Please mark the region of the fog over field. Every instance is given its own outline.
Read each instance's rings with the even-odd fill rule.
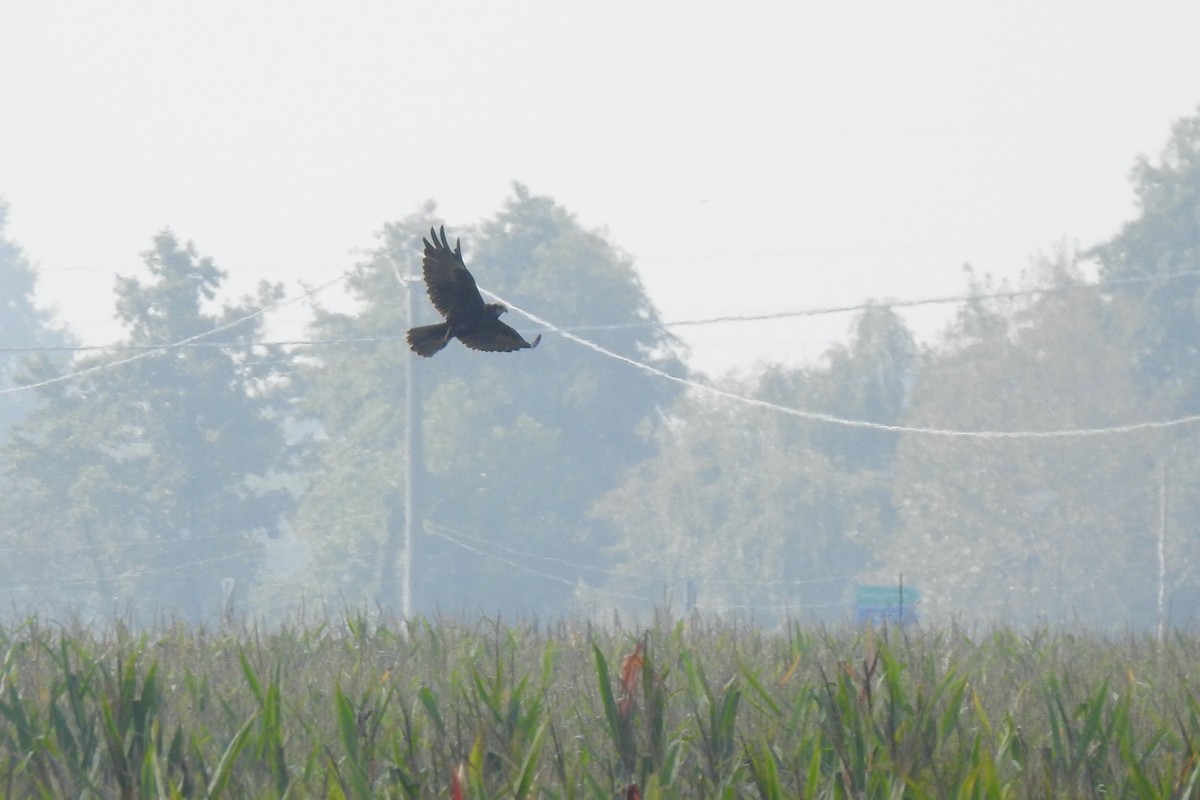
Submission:
[[[400,617],[451,615],[544,619],[698,613],[778,627],[790,620],[838,622],[905,609],[928,623],[1059,625],[1164,633],[1193,626],[1200,611],[1200,459],[1200,85],[1194,65],[1200,7],[1180,3],[962,9],[931,5],[844,9],[753,3],[732,13],[677,6],[447,3],[434,10],[372,1],[305,9],[282,3],[170,5],[134,0],[114,6],[19,4],[0,20],[0,289],[0,600],[9,619],[284,620],[301,608],[371,609]],[[465,330],[429,359],[408,349],[407,329],[441,322],[422,267],[432,230],[444,226],[487,302],[509,307],[488,336]]]

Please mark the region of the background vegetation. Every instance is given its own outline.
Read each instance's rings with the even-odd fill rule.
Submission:
[[[955,321],[936,338],[918,345],[897,306],[869,303],[853,321],[849,338],[818,362],[713,379],[689,373],[687,355],[642,289],[633,260],[558,204],[518,186],[492,219],[450,224],[483,286],[605,352],[550,330],[536,353],[487,357],[455,347],[431,360],[413,360],[402,341],[411,303],[418,324],[432,314],[415,274],[424,232],[441,221],[433,204],[384,227],[377,246],[342,281],[357,303],[351,311],[318,310],[305,342],[266,343],[264,313],[318,293],[284,299],[280,286],[262,285],[256,296],[223,302],[220,267],[170,230],[154,235],[139,278],[118,278],[113,306],[128,335],[112,350],[63,351],[67,339],[32,301],[33,273],[16,243],[0,240],[0,275],[10,300],[0,308],[0,331],[23,356],[0,419],[0,595],[14,620],[33,610],[60,618],[209,621],[233,608],[280,620],[301,601],[414,611],[554,618],[564,614],[646,613],[664,599],[705,612],[740,611],[761,624],[848,618],[855,584],[903,581],[920,589],[926,619],[1127,626],[1186,625],[1200,609],[1197,424],[1200,407],[1200,117],[1179,121],[1160,159],[1140,162],[1133,176],[1140,212],[1107,242],[1040,255],[1014,286],[971,273]],[[1010,438],[946,435],[946,431],[1048,433]],[[411,560],[401,545],[405,517],[414,519]],[[516,325],[532,336],[540,326],[513,313]]]

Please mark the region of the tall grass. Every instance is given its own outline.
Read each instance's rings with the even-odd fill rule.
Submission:
[[[1200,697],[1193,678],[1200,640],[1181,635],[1160,646],[1145,638],[1002,630],[974,636],[957,629],[904,630],[814,629],[795,624],[776,632],[706,621],[662,622],[634,632],[563,623],[552,627],[419,621],[383,624],[352,614],[342,619],[276,629],[204,630],[169,624],[152,631],[65,628],[33,617],[0,633],[0,796],[41,798],[314,797],[355,798],[780,798],[1187,798],[1200,796]]]

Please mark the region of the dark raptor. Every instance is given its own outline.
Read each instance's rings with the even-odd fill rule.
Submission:
[[[407,340],[412,350],[422,357],[430,357],[445,347],[452,338],[458,338],[467,348],[489,352],[507,352],[536,347],[542,338],[540,334],[528,342],[515,330],[499,320],[500,315],[508,311],[508,307],[500,303],[485,303],[463,260],[459,240],[450,250],[443,225],[439,235],[431,228],[431,240],[424,239],[423,274],[429,296],[435,308],[445,318],[445,322],[411,328],[407,333]]]

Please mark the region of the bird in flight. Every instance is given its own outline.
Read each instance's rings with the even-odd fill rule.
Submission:
[[[536,347],[542,338],[540,334],[529,343],[514,329],[499,321],[499,317],[509,309],[501,303],[485,303],[472,276],[465,266],[458,239],[454,249],[449,249],[443,225],[439,236],[431,227],[431,240],[424,239],[423,274],[429,296],[435,308],[445,318],[445,322],[411,328],[407,333],[407,341],[414,352],[423,357],[430,357],[447,345],[451,338],[457,338],[469,349],[492,352],[507,352]]]

